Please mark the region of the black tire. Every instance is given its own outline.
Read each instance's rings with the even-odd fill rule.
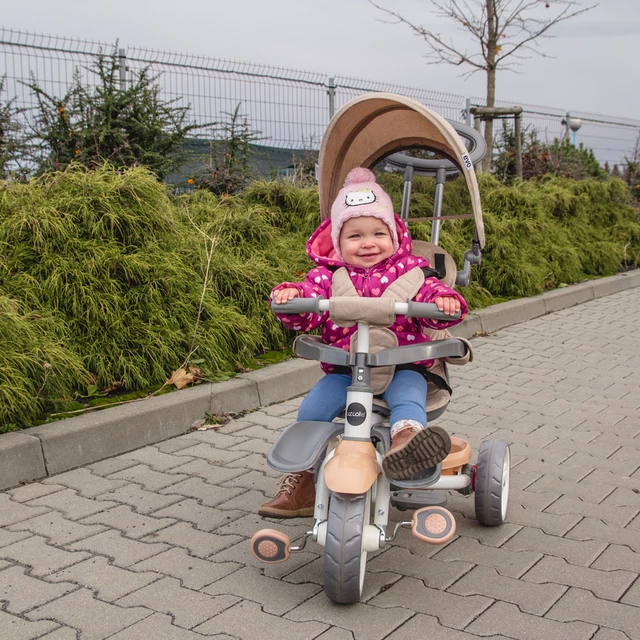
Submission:
[[[362,594],[367,555],[363,548],[363,538],[364,528],[369,520],[369,506],[368,493],[355,495],[332,493],[330,499],[328,513],[324,568],[324,583],[326,595],[333,601],[339,604],[349,604],[359,601]]]
[[[490,440],[482,443],[478,452],[475,491],[475,511],[477,520],[482,524],[488,526],[496,526],[505,522],[508,504],[510,472],[510,451],[507,443],[499,440]]]

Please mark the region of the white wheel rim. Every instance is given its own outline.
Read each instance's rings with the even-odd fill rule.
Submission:
[[[505,519],[508,505],[510,474],[510,451],[507,446],[503,461],[501,491],[501,518],[503,522]]]

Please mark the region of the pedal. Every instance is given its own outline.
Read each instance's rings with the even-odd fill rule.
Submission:
[[[456,523],[454,517],[448,510],[437,506],[432,507],[426,507],[418,510],[414,513],[411,524],[412,535],[418,539],[433,544],[442,544],[450,540],[456,532]]]
[[[391,495],[391,505],[399,510],[415,510],[424,507],[439,506],[444,507],[447,502],[447,496],[445,492],[418,490],[413,491],[407,490],[397,491]]]
[[[251,540],[251,550],[254,556],[259,560],[266,563],[279,563],[288,560],[290,556],[291,541],[288,535],[272,529],[263,529],[255,533]]]

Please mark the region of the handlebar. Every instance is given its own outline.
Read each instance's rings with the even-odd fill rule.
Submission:
[[[326,299],[322,295],[315,298],[296,298],[280,305],[274,301],[271,302],[271,308],[274,312],[282,314],[296,314],[315,313],[319,315],[326,311],[330,311],[331,301]],[[396,302],[394,306],[395,314],[408,317],[425,318],[441,321],[453,321],[460,318],[460,311],[453,315],[449,315],[439,310],[436,304],[432,303],[421,303],[410,301],[405,303]],[[388,305],[388,301],[380,298],[370,298],[374,306],[376,300],[384,300]],[[362,317],[361,321],[367,321],[367,317]]]

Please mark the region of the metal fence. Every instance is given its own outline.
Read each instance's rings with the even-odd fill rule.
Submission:
[[[94,76],[90,70],[98,55],[119,51],[121,80],[124,84],[146,67],[156,76],[164,100],[175,99],[177,104],[189,105],[191,120],[199,124],[224,121],[238,106],[253,130],[260,132],[265,145],[285,149],[317,149],[332,113],[355,96],[374,91],[387,91],[412,97],[447,118],[464,121],[470,106],[484,106],[484,99],[339,76],[331,77],[318,73],[264,65],[132,47],[120,48],[119,43],[106,43],[37,34],[0,28],[0,78],[4,78],[4,95],[0,97],[1,104],[15,98],[15,106],[25,109],[24,116],[29,122],[34,116],[37,101],[27,85],[32,81],[49,94],[62,97],[71,84],[75,73],[81,73],[84,84],[91,85]],[[568,116],[581,119],[583,123],[576,140],[593,149],[600,163],[619,164],[632,156],[640,130],[640,121],[588,113],[572,109],[559,109],[501,101],[497,106],[523,106],[522,127],[536,130],[539,139],[549,142],[566,134],[562,121]],[[200,133],[204,137],[216,136],[215,131],[203,129]]]

